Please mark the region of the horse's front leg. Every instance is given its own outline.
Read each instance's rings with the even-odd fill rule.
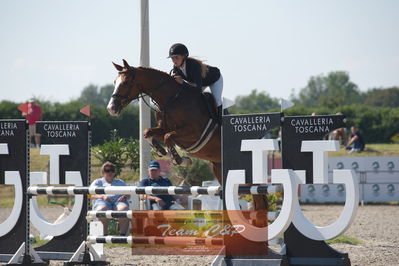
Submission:
[[[160,157],[167,155],[167,151],[163,148],[161,142],[163,141],[164,135],[165,132],[163,128],[157,127],[153,127],[155,128],[149,128],[144,130],[144,138],[148,141],[150,145],[156,152]]]
[[[172,158],[172,161],[175,165],[188,166],[192,165],[192,160],[188,157],[185,156],[181,157],[178,153],[175,148],[175,143],[174,138],[177,134],[176,131],[173,131],[166,133],[164,137],[164,141],[163,141],[168,148],[168,150]]]
[[[168,148],[173,160],[173,163],[179,165],[183,162],[182,157],[179,155],[174,146],[175,144],[175,142],[173,138],[177,135],[176,131],[172,131],[167,133],[164,135],[164,141],[163,141]]]
[[[156,127],[148,128],[144,130],[143,134],[146,139],[151,137],[158,136],[164,136],[166,132],[165,129],[165,125],[162,119],[160,118],[161,114],[160,112],[156,112],[155,114],[155,118],[157,122],[157,126]]]
[[[156,136],[163,136],[165,135],[165,131],[164,128],[157,126],[158,127],[149,128],[145,129],[143,133],[144,137],[145,139]]]

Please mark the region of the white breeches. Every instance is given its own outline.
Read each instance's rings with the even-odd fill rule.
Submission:
[[[223,78],[221,74],[220,77],[215,83],[214,83],[209,86],[210,89],[212,94],[216,101],[217,106],[223,105],[222,104],[222,100],[223,82]]]

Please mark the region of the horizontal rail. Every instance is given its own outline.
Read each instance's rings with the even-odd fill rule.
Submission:
[[[183,237],[185,236],[177,237],[145,237],[123,236],[88,236],[86,241],[93,244],[100,243],[108,243],[131,244],[143,244],[166,245],[223,245],[223,238],[213,238],[209,237],[205,238],[195,237]]]
[[[197,217],[199,212],[203,212],[204,217],[209,217],[213,219],[212,217],[220,217],[224,213],[221,211],[201,211],[191,210],[175,212],[151,211],[135,211],[131,210],[125,211],[117,211],[110,210],[106,211],[88,211],[86,216],[87,220],[92,220],[96,218],[109,218],[107,219],[116,218],[125,218],[130,219],[135,218],[170,219],[188,219],[192,218],[195,213]],[[255,219],[256,211],[242,211],[244,217],[249,218]],[[267,212],[268,221],[272,221],[276,219],[279,213],[280,212]]]
[[[27,193],[31,195],[39,195],[43,194],[52,195],[68,195],[91,194],[100,194],[121,195],[125,194],[156,195],[220,195],[221,191],[221,186],[209,186],[205,187],[195,186],[176,186],[160,187],[148,186],[144,187],[134,186],[118,186],[96,187],[86,187],[68,186],[64,187],[58,186],[32,186],[27,189]],[[271,186],[239,186],[239,194],[269,194],[276,193],[280,189],[273,185]]]

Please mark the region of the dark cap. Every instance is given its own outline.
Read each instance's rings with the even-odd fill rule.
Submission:
[[[176,55],[189,55],[189,52],[187,48],[184,44],[178,43],[176,43],[172,45],[169,50],[169,54],[168,58],[169,58]]]
[[[148,166],[148,169],[158,169],[156,170],[160,169],[160,165],[159,162],[155,161],[151,161]]]

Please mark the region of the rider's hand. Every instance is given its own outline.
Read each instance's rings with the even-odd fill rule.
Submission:
[[[175,78],[176,82],[180,83],[178,84],[183,84],[183,78],[182,77],[178,75],[174,75],[173,77]]]
[[[126,195],[121,195],[123,196],[119,197],[117,201],[119,202],[127,200],[128,196]]]
[[[165,206],[166,204],[162,199],[157,197],[155,200],[156,203],[161,207]]]
[[[111,197],[104,195],[103,194],[101,199],[105,201],[110,201],[113,199]]]

